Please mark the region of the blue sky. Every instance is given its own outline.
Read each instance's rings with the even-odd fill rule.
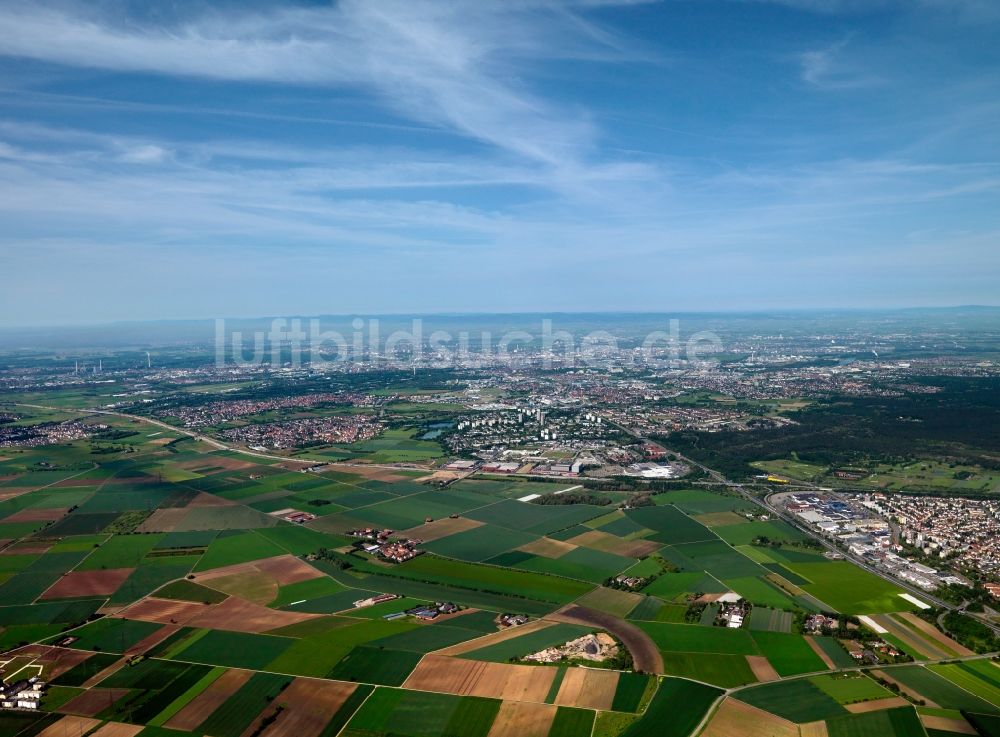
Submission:
[[[1000,299],[1000,5],[992,0],[744,0],[425,2],[418,0],[291,4],[240,2],[0,2],[0,324],[19,324],[286,314],[617,310],[657,311],[997,304]]]

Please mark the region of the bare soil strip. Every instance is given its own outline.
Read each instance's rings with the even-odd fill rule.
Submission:
[[[251,671],[232,669],[224,673],[177,713],[166,722],[164,726],[174,729],[186,731],[193,731],[199,726],[223,703],[248,681],[253,674]]]
[[[765,656],[751,656],[747,655],[746,659],[754,675],[759,681],[764,682],[779,680],[780,676]]]
[[[979,733],[968,722],[963,719],[953,719],[939,716],[921,715],[919,717],[922,724],[927,728],[953,733],[975,735]]]
[[[78,715],[93,716],[111,707],[114,703],[128,694],[130,689],[120,688],[92,688],[75,697],[59,708],[59,712]]]
[[[145,728],[143,725],[137,725],[114,722],[108,722],[90,735],[90,737],[134,737]]]
[[[487,737],[544,737],[548,735],[557,711],[555,706],[544,704],[532,704],[520,702],[503,702]]]
[[[183,625],[195,617],[212,608],[213,605],[208,604],[148,597],[122,610],[119,614],[124,618],[167,624],[179,624]]]
[[[887,698],[864,702],[844,705],[845,709],[852,713],[864,713],[892,708],[902,706],[908,706],[910,702],[901,697],[889,697]]]
[[[610,710],[612,705],[620,674],[616,671],[575,667],[567,670],[554,701],[558,705],[578,707],[599,710]]]
[[[449,518],[439,519],[410,529],[406,531],[408,537],[429,542],[482,526],[484,523],[462,517],[453,519]]]
[[[886,672],[882,670],[872,670],[871,674],[888,682],[896,684],[899,688],[901,694],[908,696],[918,701],[923,700],[926,706],[931,707],[938,708],[939,704],[929,699],[922,694],[894,679]]]
[[[205,608],[201,613],[190,620],[192,626],[252,633],[260,633],[286,626],[322,617],[324,615],[275,610],[244,600],[231,595],[228,599],[213,607]]]
[[[37,737],[78,737],[88,732],[101,723],[101,720],[77,716],[66,716],[42,730]]]
[[[109,596],[114,593],[135,569],[131,568],[121,568],[119,569],[105,569],[92,571],[70,572],[61,577],[41,595],[40,599],[74,598],[94,596]]]
[[[940,631],[930,623],[909,612],[905,612],[898,615],[913,627],[947,648],[955,652],[960,656],[971,656],[975,654],[973,651],[963,646]]]
[[[712,717],[700,737],[768,737],[799,737],[799,727],[791,722],[747,704],[733,699],[727,698]]]
[[[332,716],[356,689],[356,684],[350,683],[310,678],[296,678],[272,703],[275,708],[265,708],[259,717],[245,730],[244,735],[258,734],[261,721],[278,707],[283,707],[272,725],[262,732],[267,737],[318,737],[323,731]]]
[[[558,558],[576,549],[578,546],[565,541],[560,541],[543,537],[519,547],[517,550],[552,559]]]
[[[931,659],[944,659],[953,656],[932,642],[928,642],[906,626],[888,616],[889,615],[871,615],[871,619],[877,624],[899,639],[905,648],[913,654],[924,656]]]
[[[828,737],[828,731],[824,721],[818,721],[800,725],[800,733],[801,737]]]
[[[404,688],[462,695],[498,698],[510,701],[544,702],[556,675],[556,669],[543,667],[458,659],[433,654],[425,656],[404,683]]]

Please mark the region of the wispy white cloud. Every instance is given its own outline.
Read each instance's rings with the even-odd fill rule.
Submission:
[[[888,10],[908,12],[927,10],[937,11],[957,18],[964,21],[991,21],[1000,20],[1000,6],[993,0],[735,0],[739,2],[750,2],[781,5],[804,11],[827,14],[867,14]]]
[[[139,21],[105,12],[106,6],[19,3],[0,6],[0,54],[90,68],[204,78],[240,82],[282,82],[374,91],[385,104],[411,121],[442,127],[559,170],[568,185],[580,176],[596,130],[581,112],[562,110],[533,93],[524,79],[524,63],[551,58],[606,60],[622,57],[624,45],[611,33],[583,21],[571,6],[554,9],[547,3],[385,1],[376,3],[346,0],[330,7],[253,9],[176,17],[171,24],[144,25]]]
[[[809,84],[819,88],[833,90],[838,89],[843,90],[865,88],[886,83],[884,79],[861,65],[850,54],[850,39],[846,38],[819,49],[803,52],[799,57],[802,79]]]

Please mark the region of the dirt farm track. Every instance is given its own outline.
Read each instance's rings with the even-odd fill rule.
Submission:
[[[637,671],[660,674],[664,672],[662,657],[651,638],[639,628],[615,616],[577,605],[569,605],[547,617],[547,619],[568,623],[600,627],[618,638],[631,654]]]

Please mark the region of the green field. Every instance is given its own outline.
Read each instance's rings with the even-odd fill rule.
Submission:
[[[806,679],[799,679],[786,682],[774,682],[742,690],[732,695],[739,700],[797,723],[818,721],[845,714],[846,710],[830,695]]]
[[[342,733],[343,737],[425,737],[433,735],[452,735],[464,737],[486,737],[499,710],[500,701],[489,699],[380,688],[375,690],[350,721]]]
[[[460,656],[467,659],[482,660],[494,662],[506,662],[512,658],[516,658],[542,650],[548,647],[560,645],[593,630],[581,626],[561,623],[500,642],[466,653]]]
[[[775,669],[783,678],[804,673],[823,671],[828,669],[823,661],[800,635],[759,631],[753,633],[753,639]]]
[[[690,681],[667,677],[661,679],[656,692],[642,717],[631,725],[624,733],[622,737],[687,737],[700,722],[717,699],[723,695],[723,691]]]
[[[678,509],[672,506],[653,506],[630,509],[626,511],[627,516],[638,524],[655,532],[647,538],[667,544],[679,544],[703,541],[717,541],[718,539],[708,528],[695,521]]]
[[[291,680],[286,676],[264,673],[255,673],[239,690],[223,703],[199,726],[199,730],[206,734],[217,735],[221,737],[238,737],[251,723],[262,710],[266,708]]]
[[[817,562],[787,562],[786,567],[810,582],[800,585],[804,590],[843,614],[865,614],[895,612],[915,609],[914,605],[899,596],[904,590],[843,560]]]
[[[423,545],[426,549],[439,555],[474,562],[480,562],[512,549],[536,540],[538,536],[494,525],[486,525],[445,537]]]
[[[560,577],[525,571],[513,571],[498,567],[481,565],[424,554],[394,569],[389,573],[432,583],[439,583],[501,594],[511,594],[559,604],[566,603],[592,589],[593,585]]]
[[[734,629],[718,627],[706,627],[697,625],[643,622],[637,622],[638,626],[647,632],[660,649],[667,652],[710,653],[747,655],[758,655],[762,654],[748,631],[741,629]]]
[[[71,646],[76,649],[101,651],[115,653],[123,653],[137,643],[160,629],[163,625],[141,621],[115,618],[102,618],[73,631],[72,635],[78,638]]]
[[[262,669],[291,646],[294,641],[289,638],[218,630],[211,630],[173,656],[183,660],[237,668]]]
[[[547,737],[585,737],[591,734],[595,719],[595,712],[590,710],[560,706],[557,710]]]
[[[840,716],[827,720],[827,730],[829,737],[910,737],[923,734],[923,728],[913,707],[907,706],[887,710]]]
[[[422,658],[422,653],[388,649],[381,646],[362,646],[354,648],[326,676],[335,680],[352,681],[360,681],[389,686],[400,686]]]
[[[804,539],[805,535],[797,530],[787,523],[781,520],[769,521],[755,521],[713,528],[713,532],[727,542],[733,545],[743,545],[750,544],[755,538],[765,537],[773,541],[788,541],[792,542]]]
[[[891,677],[942,707],[982,713],[994,713],[997,709],[987,701],[953,683],[949,680],[920,665],[893,667],[888,673]]]
[[[196,567],[195,571],[202,571],[285,554],[286,550],[264,537],[252,531],[248,531],[241,534],[219,537],[212,542]]]
[[[871,678],[859,673],[823,675],[811,677],[809,681],[840,704],[848,704],[891,697],[894,695]]]
[[[1000,688],[997,684],[996,674],[1000,676],[1000,669],[993,666],[989,663],[981,661],[976,663],[945,664],[929,665],[928,669],[969,692],[991,703],[996,707],[1000,707]],[[981,669],[984,664],[989,670]],[[989,671],[995,671],[996,675]]]
[[[692,679],[727,688],[752,683],[757,681],[744,655],[720,654],[662,652],[665,668],[668,674]]]

